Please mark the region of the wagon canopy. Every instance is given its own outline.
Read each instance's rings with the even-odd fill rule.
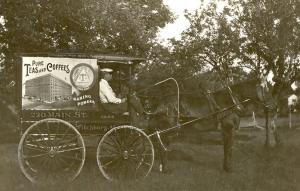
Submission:
[[[128,56],[118,55],[112,55],[93,53],[23,53],[19,55],[22,57],[53,57],[72,58],[86,58],[97,59],[98,64],[99,63],[108,62],[124,64],[137,64],[146,60],[145,58]]]

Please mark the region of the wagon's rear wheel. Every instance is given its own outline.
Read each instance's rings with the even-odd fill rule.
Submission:
[[[154,160],[154,150],[153,145],[151,141],[147,135],[141,130],[135,127],[131,126],[119,126],[114,128],[109,131],[104,135],[99,143],[97,150],[97,162],[100,170],[106,179],[111,180],[120,180],[137,179],[146,177],[150,172],[152,168]]]
[[[18,160],[22,171],[27,178],[34,183],[62,181],[71,181],[77,177],[83,166],[85,158],[85,145],[82,137],[75,127],[69,123],[59,119],[51,119],[49,118],[36,122],[27,129],[21,138],[18,149]]]

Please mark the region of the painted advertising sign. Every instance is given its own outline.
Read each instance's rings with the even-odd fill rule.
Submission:
[[[67,58],[41,57],[22,57],[22,109],[24,110],[31,109],[29,110],[61,109],[65,110],[82,109],[89,109],[96,108],[96,103],[98,98],[98,76],[97,59]]]

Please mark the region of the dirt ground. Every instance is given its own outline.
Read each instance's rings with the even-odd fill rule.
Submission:
[[[116,182],[109,182],[105,180],[99,171],[95,160],[96,156],[92,149],[88,151],[86,162],[82,171],[78,177],[72,183],[56,185],[41,185],[37,186],[30,183],[22,174],[17,161],[17,147],[19,138],[16,130],[11,127],[7,130],[1,126],[0,143],[0,191],[21,191],[38,190],[55,191],[59,190],[70,191],[92,191],[96,190],[115,191],[139,191],[144,190],[151,191],[155,190],[162,191],[168,190],[177,191],[192,191],[196,190],[211,191],[270,191],[292,191],[300,190],[300,182],[298,181],[300,177],[300,122],[300,116],[294,116],[294,129],[288,129],[288,118],[281,118],[278,122],[282,140],[282,145],[276,148],[268,149],[264,148],[264,130],[252,128],[242,128],[236,132],[236,139],[234,147],[234,171],[231,173],[225,173],[222,169],[222,163],[223,155],[221,135],[219,131],[211,132],[199,132],[195,129],[191,128],[182,130],[180,137],[176,138],[170,148],[169,156],[168,154],[170,171],[165,174],[158,173],[158,164],[156,162],[152,171],[145,180],[124,182],[120,183]],[[251,119],[245,118],[242,123],[250,123]],[[263,125],[263,119],[258,119],[259,123]]]

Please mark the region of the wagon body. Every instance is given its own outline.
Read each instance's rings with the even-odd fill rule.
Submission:
[[[105,178],[110,180],[133,176],[137,178],[147,176],[152,167],[154,159],[153,146],[148,136],[140,129],[131,125],[130,113],[116,115],[105,110],[100,102],[99,95],[99,72],[101,68],[109,67],[114,69],[114,80],[111,85],[118,95],[127,95],[132,90],[124,88],[125,84],[133,78],[134,67],[145,59],[132,57],[102,55],[98,54],[22,54],[18,66],[19,79],[17,85],[19,93],[21,111],[20,124],[21,139],[18,150],[19,163],[22,171],[29,180],[36,183],[40,182],[66,179],[71,181],[78,176],[84,164],[86,147],[83,137],[95,136],[100,140],[97,146],[97,160],[99,168]],[[128,163],[131,159],[131,163],[124,168],[124,163]],[[123,171],[118,168],[122,167]]]
[[[24,54],[21,58],[21,62],[19,67],[20,71],[20,80],[19,78],[21,93],[19,91],[21,103],[21,134],[31,125],[37,121],[48,118],[55,118],[70,122],[80,133],[85,135],[94,134],[105,134],[112,126],[130,124],[130,120],[128,115],[115,115],[103,110],[99,101],[99,70],[104,67],[112,67],[118,71],[116,80],[112,82],[117,92],[121,94],[121,87],[123,82],[118,78],[121,73],[125,74],[128,81],[133,77],[132,72],[137,64],[145,59],[140,58],[102,55],[68,54]]]

